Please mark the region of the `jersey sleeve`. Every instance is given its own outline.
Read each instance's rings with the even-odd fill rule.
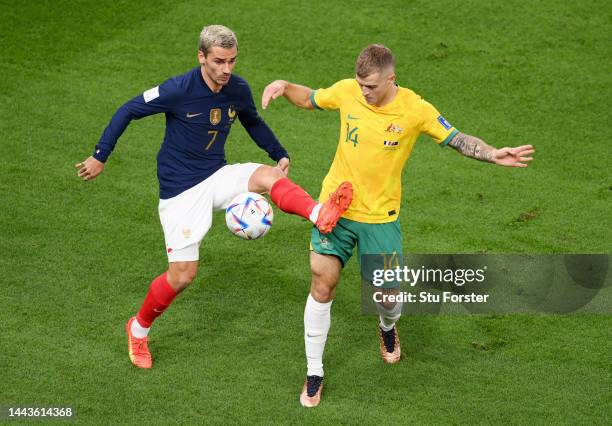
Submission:
[[[435,142],[441,146],[446,146],[459,131],[449,123],[431,103],[421,99],[421,115],[422,123],[420,131],[432,138]]]
[[[243,85],[241,96],[245,106],[238,113],[239,120],[253,141],[262,149],[267,152],[270,158],[276,162],[283,158],[289,158],[289,155],[275,135],[259,114],[255,105],[252,95],[251,89],[245,81]]]
[[[315,109],[324,110],[336,110],[340,108],[342,97],[346,93],[347,83],[351,80],[342,80],[337,82],[329,88],[321,88],[313,91],[310,96],[311,103]]]
[[[161,112],[170,112],[174,106],[177,98],[179,98],[182,89],[177,79],[173,78],[163,83],[140,94],[124,104],[116,111],[111,120],[103,132],[98,143],[95,148],[93,155],[98,161],[105,162],[112,152],[119,138],[132,120],[138,119]]]

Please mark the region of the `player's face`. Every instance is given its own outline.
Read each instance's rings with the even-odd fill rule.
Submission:
[[[367,76],[368,77],[362,78],[356,75],[356,79],[360,87],[363,96],[368,104],[375,105],[379,105],[388,98],[395,84],[395,75],[392,69],[387,71],[376,72]]]
[[[226,49],[218,46],[214,46],[209,49],[208,53],[205,56],[202,51],[198,51],[198,57],[204,71],[208,77],[216,86],[220,87],[225,85],[229,82],[237,57],[237,48]]]

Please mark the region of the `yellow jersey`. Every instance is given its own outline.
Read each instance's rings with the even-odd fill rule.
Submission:
[[[395,221],[399,215],[401,200],[401,176],[404,165],[409,156],[418,136],[423,133],[433,138],[435,142],[443,146],[449,142],[458,131],[441,116],[436,108],[409,89],[399,87],[395,98],[389,103],[381,107],[368,104],[362,94],[356,79],[346,79],[337,82],[329,88],[313,91],[310,98],[313,107],[317,109],[339,110],[341,121],[339,141],[333,162],[329,171],[323,182],[319,201],[324,202],[340,183],[347,180],[353,184],[354,197],[350,206],[343,216],[348,219],[366,223],[385,223]]]

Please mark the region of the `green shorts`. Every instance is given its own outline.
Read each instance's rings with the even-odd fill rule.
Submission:
[[[330,234],[321,234],[317,228],[313,227],[310,244],[313,251],[319,254],[336,256],[341,262],[344,267],[352,255],[354,248],[358,246],[358,257],[364,278],[369,274],[368,270],[375,266],[367,266],[362,263],[365,255],[389,255],[384,257],[388,259],[390,255],[393,259],[393,266],[403,265],[402,237],[399,218],[393,222],[378,224],[366,223],[354,221],[345,218],[341,218],[334,229]],[[383,261],[372,260],[376,264]]]

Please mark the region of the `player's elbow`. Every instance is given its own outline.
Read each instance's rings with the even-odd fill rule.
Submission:
[[[242,126],[248,131],[258,127],[265,123],[264,121],[258,113],[257,115],[248,117],[239,117],[239,120]]]
[[[115,114],[115,116],[120,118],[124,120],[130,121],[138,118],[138,117],[130,106],[130,103],[128,102],[119,107]]]

